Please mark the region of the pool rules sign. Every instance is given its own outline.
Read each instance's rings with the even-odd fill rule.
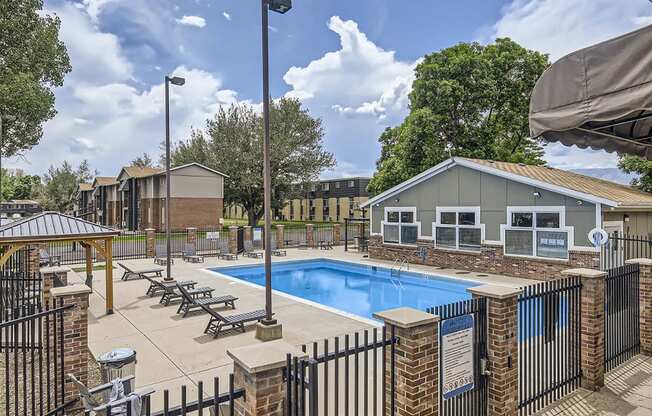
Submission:
[[[442,370],[442,392],[444,399],[449,399],[474,388],[474,367],[473,363],[474,353],[473,336],[474,320],[474,316],[469,314],[449,319],[443,321],[441,326]]]

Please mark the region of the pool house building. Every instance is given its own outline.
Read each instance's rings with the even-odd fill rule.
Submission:
[[[529,278],[550,279],[566,268],[600,268],[600,252],[589,240],[588,235],[594,229],[602,229],[611,234],[615,232],[648,235],[652,232],[652,195],[628,186],[548,167],[454,157],[370,199],[363,206],[371,209],[371,237],[369,247],[370,257],[391,260],[403,257],[410,262],[482,272],[489,272]]]

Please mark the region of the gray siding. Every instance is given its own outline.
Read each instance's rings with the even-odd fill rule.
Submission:
[[[464,167],[455,166],[388,199],[372,207],[372,232],[380,233],[380,224],[384,217],[384,207],[417,207],[417,219],[421,222],[421,231],[424,236],[431,237],[436,207],[453,206],[481,206],[481,223],[485,224],[485,240],[500,241],[500,225],[506,223],[506,206],[566,206],[566,225],[574,227],[574,241],[576,246],[590,246],[586,236],[590,230],[595,227],[595,205],[586,201],[579,205],[576,198],[566,196]],[[537,190],[543,196],[539,199],[533,195]]]

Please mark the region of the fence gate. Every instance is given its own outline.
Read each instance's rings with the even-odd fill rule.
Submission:
[[[57,307],[45,307],[32,314],[21,314],[19,318],[0,323],[0,377],[2,381],[2,390],[0,390],[0,413],[7,416],[56,414],[64,406],[65,390],[63,343],[64,332],[63,320],[65,311],[75,305],[62,306],[61,302]]]
[[[440,414],[444,416],[455,416],[459,415],[470,416],[487,416],[487,377],[481,374],[481,361],[486,360],[487,354],[486,338],[487,334],[487,323],[486,298],[477,298],[430,308],[426,311],[440,317],[440,327],[447,320],[470,314],[474,317],[473,337],[474,357],[474,388],[449,399],[443,399],[443,387],[440,380]],[[440,363],[443,363],[442,354],[442,334],[440,329]]]
[[[572,277],[558,280],[550,281],[527,287],[518,299],[519,343],[519,407],[521,415],[529,415],[575,390],[581,384],[580,341],[581,290],[582,286],[580,277]]]
[[[638,354],[640,350],[640,333],[639,282],[640,272],[638,263],[609,269],[605,284],[605,371],[609,371]]]
[[[325,339],[322,343],[313,343],[308,359],[302,360],[288,355],[285,376],[286,385],[285,416],[359,416],[393,416],[395,405],[395,365],[395,345],[399,341],[393,331],[389,334],[384,326],[381,331],[375,329],[335,338],[332,343]],[[308,346],[303,345],[304,352],[308,351]],[[388,393],[386,386],[389,382],[390,388]]]

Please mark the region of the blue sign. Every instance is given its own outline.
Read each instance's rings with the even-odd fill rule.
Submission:
[[[442,367],[442,394],[444,399],[449,399],[470,390],[474,389],[474,345],[473,341],[474,321],[474,316],[469,314],[442,321],[441,329]]]

